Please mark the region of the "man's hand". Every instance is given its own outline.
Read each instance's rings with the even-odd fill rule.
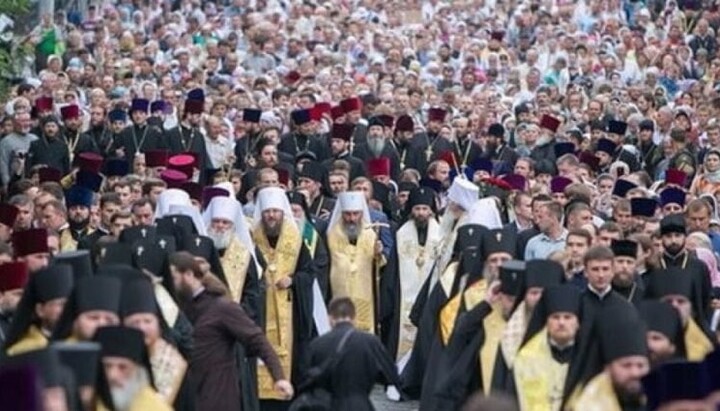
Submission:
[[[497,302],[500,286],[501,284],[499,280],[494,280],[487,289],[486,293],[485,300],[488,304],[492,305]]]
[[[285,289],[289,288],[292,284],[292,279],[289,277],[283,277],[276,281],[275,286],[279,289]]]
[[[294,390],[292,384],[287,380],[277,380],[274,386],[275,390],[281,394],[285,400],[291,400],[294,394]]]
[[[383,249],[383,245],[381,241],[379,240],[377,240],[375,244],[375,255],[379,257],[382,253]]]

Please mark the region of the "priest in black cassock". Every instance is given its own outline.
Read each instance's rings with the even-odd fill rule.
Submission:
[[[111,122],[118,121],[122,121],[123,128],[127,117],[125,111],[114,109],[108,113],[104,107],[100,106],[93,106],[90,110],[90,124],[88,129],[82,134],[93,142],[97,148],[99,153],[105,156],[113,143],[115,132]]]
[[[61,114],[64,125],[63,135],[69,149],[70,159],[71,163],[76,155],[85,152],[90,152],[99,153],[100,151],[93,139],[81,132],[83,124],[82,114],[79,105],[71,104],[61,108]]]
[[[322,163],[328,171],[331,169],[333,164],[336,160],[342,160],[347,161],[350,165],[350,182],[358,177],[365,176],[365,169],[363,161],[351,153],[351,142],[353,134],[353,126],[348,124],[339,124],[337,123],[333,125],[329,135],[331,156]]]
[[[292,111],[291,116],[294,127],[292,132],[282,136],[277,148],[279,152],[286,153],[295,158],[299,153],[309,151],[315,154],[318,161],[323,161],[329,157],[329,148],[326,139],[322,136],[317,134],[317,122],[312,119],[311,110],[306,109]]]
[[[204,109],[204,100],[200,99],[189,99],[185,101],[183,117],[181,123],[176,127],[171,129],[166,132],[166,143],[168,148],[172,154],[193,153],[197,160],[196,166],[200,171],[200,184],[204,183],[207,172],[207,168],[212,166],[208,160],[204,136],[201,130],[202,116]]]
[[[131,173],[135,155],[146,152],[144,151],[161,149],[165,148],[163,133],[159,127],[149,125],[147,122],[149,106],[149,101],[145,99],[133,99],[130,112],[133,124],[125,128],[117,137],[112,145],[111,152],[117,156],[125,159],[130,165],[130,171]]]
[[[637,242],[630,240],[612,240],[611,244],[611,248],[615,256],[614,261],[614,276],[612,282],[613,289],[635,305],[639,304],[643,300],[645,289],[644,284],[637,273],[636,267],[638,251],[638,246]]]
[[[400,159],[397,151],[390,141],[392,138],[391,132],[388,136],[383,120],[380,116],[376,116],[369,119],[369,124],[366,143],[355,148],[354,155],[366,163],[371,160],[384,157],[390,159],[391,165],[390,176],[392,180],[397,180],[400,173]]]
[[[423,175],[426,173],[428,162],[425,156],[424,151],[426,147],[424,134],[415,133],[415,125],[411,116],[403,115],[398,117],[395,123],[394,138],[388,140],[397,153],[400,163],[400,167],[402,170],[410,168],[417,170]]]

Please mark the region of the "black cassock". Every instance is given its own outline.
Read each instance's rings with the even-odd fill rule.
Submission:
[[[114,156],[116,151],[121,148],[124,150],[124,158],[128,161],[131,173],[133,170],[134,156],[138,153],[143,153],[149,150],[155,150],[164,149],[165,145],[163,133],[161,129],[155,126],[151,126],[146,124],[142,125],[136,125],[134,124],[127,127],[118,135],[113,144],[110,153]]]
[[[279,144],[277,148],[279,152],[285,153],[289,155],[294,159],[298,153],[305,151],[309,151],[315,154],[319,163],[330,157],[330,153],[328,139],[323,135],[318,135],[308,136],[298,133],[289,133],[282,136]]]
[[[72,149],[73,156],[77,156],[78,154],[86,152],[90,152],[100,154],[101,152],[94,140],[90,136],[85,133],[79,133],[71,131],[66,129],[63,134],[68,147]]]
[[[469,396],[483,387],[483,377],[479,368],[479,352],[485,341],[485,334],[483,320],[492,312],[492,308],[487,302],[483,301],[472,309],[460,315],[448,344],[440,355],[432,371],[435,376],[433,386],[423,386],[423,400],[420,405],[420,411],[434,411],[455,410],[459,409]]]
[[[68,174],[70,170],[70,163],[69,150],[67,145],[61,135],[51,139],[43,136],[31,143],[28,152],[26,162],[26,174],[29,175],[30,170],[35,166],[40,165],[44,165],[58,169],[64,175]]]
[[[99,149],[99,153],[104,156],[113,155],[110,151],[111,148],[116,135],[109,129],[111,128],[104,126],[99,126],[93,127],[88,130],[83,134],[92,140],[97,148]]]
[[[347,161],[350,166],[350,181],[352,181],[358,177],[365,177],[366,175],[365,166],[363,161],[347,152],[336,157],[332,157],[325,160],[322,164],[326,168],[328,172],[332,169],[333,163],[338,160],[342,160]]]
[[[355,330],[346,341],[339,359],[327,377],[322,380],[320,385],[328,390],[332,395],[331,410],[371,411],[375,409],[369,399],[370,392],[377,381],[398,386],[400,382],[392,359],[376,336]],[[339,323],[330,332],[312,341],[309,347],[309,366],[314,367],[319,366],[334,356],[341,339],[353,326],[349,323]]]
[[[582,320],[576,339],[574,355],[569,367],[565,385],[564,398],[569,398],[578,384],[586,384],[589,380],[602,371],[604,363],[601,357],[599,338],[592,338],[597,332],[597,323],[603,311],[618,306],[631,306],[627,299],[615,291],[611,291],[602,298],[587,288],[582,294],[580,309]]]
[[[354,156],[358,158],[366,164],[372,159],[384,157],[390,159],[391,166],[390,167],[390,178],[395,181],[397,181],[401,170],[400,167],[400,160],[397,152],[390,142],[386,142],[381,153],[378,155],[372,152],[366,144],[355,147]]]
[[[200,171],[200,177],[199,181],[202,185],[207,182],[208,171],[213,168],[208,158],[204,136],[200,130],[196,128],[191,128],[180,125],[165,132],[165,142],[171,154],[194,153],[198,156],[199,163],[197,167]]]

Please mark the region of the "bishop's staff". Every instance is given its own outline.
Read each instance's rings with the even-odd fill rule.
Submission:
[[[380,270],[385,264],[382,252],[383,246],[380,237],[380,228],[389,228],[390,224],[377,222],[369,224],[365,229],[374,229],[376,235],[375,256],[373,263],[373,297],[375,318],[374,319],[374,327],[375,335],[380,336],[382,331],[380,318],[381,300],[380,282],[381,278]]]

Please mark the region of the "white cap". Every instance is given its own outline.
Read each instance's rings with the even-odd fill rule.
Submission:
[[[479,198],[479,187],[473,183],[463,178],[457,177],[454,180],[448,191],[448,200],[453,202],[461,206],[467,211],[471,210],[474,204],[478,202]]]
[[[179,189],[167,189],[160,194],[157,202],[155,219],[159,219],[169,214],[171,205],[192,205],[190,197],[188,193]]]
[[[213,198],[203,214],[206,226],[209,226],[213,219],[220,219],[230,221],[234,224],[241,212],[240,206],[237,200],[233,198],[219,196],[214,198]]]
[[[285,204],[289,202],[288,201],[286,196],[284,190],[278,187],[267,187],[260,190],[256,201],[256,207],[262,212],[271,209],[286,210]]]
[[[349,191],[340,193],[338,197],[341,207],[341,211],[363,211],[366,206],[366,201],[364,193],[357,191]]]

